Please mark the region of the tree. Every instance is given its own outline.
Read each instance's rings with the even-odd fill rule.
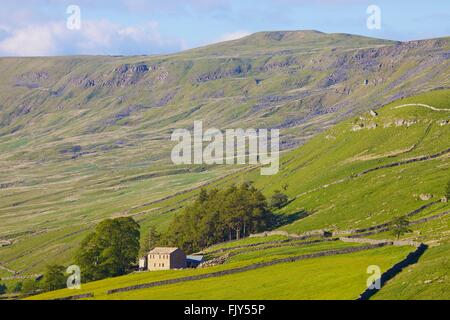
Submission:
[[[282,193],[281,191],[277,190],[276,190],[272,196],[271,199],[270,203],[271,207],[275,209],[279,209],[283,207],[287,204],[289,200],[288,196]]]
[[[176,246],[181,248],[187,252],[194,252],[216,243],[228,240],[237,239],[247,236],[251,233],[258,232],[266,229],[272,222],[272,215],[268,209],[266,198],[259,190],[254,187],[252,183],[248,182],[239,186],[233,185],[225,189],[221,190],[214,189],[209,191],[203,190],[195,201],[190,205],[186,207],[182,213],[176,216],[169,227],[168,233],[162,241],[166,242],[170,245]]]
[[[51,265],[47,266],[46,271],[43,278],[43,284],[42,288],[46,291],[51,291],[61,289],[65,287],[66,287],[66,283],[67,279],[65,273],[65,267],[58,265]]]
[[[154,226],[150,226],[144,238],[141,246],[139,256],[143,256],[145,255],[151,250],[158,246],[161,240],[161,235],[156,229]]]
[[[39,283],[35,280],[34,279],[30,279],[23,282],[21,290],[22,293],[27,295],[28,294],[32,294],[36,292],[36,291],[40,289]]]
[[[6,293],[7,291],[7,286],[4,284],[0,283],[0,295],[2,295]]]
[[[137,259],[140,246],[140,236],[139,225],[131,218],[125,217],[114,219],[107,219],[98,224],[94,232],[90,233],[82,242],[80,247],[75,256],[75,261],[80,267],[83,273],[83,279],[87,281],[103,279],[104,278],[122,275],[129,271]]]
[[[22,282],[17,282],[10,290],[11,293],[18,293],[22,291],[22,286],[23,286]]]
[[[395,237],[396,235],[397,240],[403,235],[406,233],[410,232],[412,231],[408,228],[409,222],[405,217],[396,217],[391,223],[392,233]]]

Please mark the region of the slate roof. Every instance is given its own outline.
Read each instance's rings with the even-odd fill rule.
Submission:
[[[170,254],[179,249],[175,247],[157,247],[155,248],[148,253],[151,254]]]
[[[185,258],[188,260],[194,262],[199,262],[199,263],[203,261],[203,256],[201,255],[189,255]]]

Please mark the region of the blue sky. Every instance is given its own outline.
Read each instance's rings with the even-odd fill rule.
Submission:
[[[409,1],[401,0],[251,0],[74,0],[63,0],[2,0],[0,6],[0,56],[36,56],[89,54],[128,55],[169,53],[220,41],[238,38],[257,31],[314,29],[325,32],[342,32],[398,40],[411,40],[446,36],[450,36],[450,0]],[[377,5],[381,11],[381,30],[369,30],[366,25],[368,15],[366,11],[369,5]],[[69,5],[77,5],[81,11],[81,29],[69,30],[66,25],[69,15],[66,11]]]

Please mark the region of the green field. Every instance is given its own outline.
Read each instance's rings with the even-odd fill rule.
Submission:
[[[95,299],[227,299],[355,299],[365,290],[367,275],[366,270],[369,265],[377,265],[384,271],[391,267],[395,262],[402,259],[412,250],[408,247],[386,247],[379,249],[374,249],[362,252],[336,256],[317,258],[296,262],[286,263],[216,278],[186,282],[177,284],[110,295],[105,294],[107,290],[127,285],[150,282],[196,274],[217,271],[221,269],[242,266],[242,264],[231,263],[218,268],[216,267],[187,271],[149,272],[90,283],[83,286],[81,291],[76,290],[76,295],[93,291]],[[72,295],[74,291],[64,290],[31,297],[35,299],[51,299]]]
[[[121,277],[83,284],[81,290],[70,290],[66,289],[31,297],[31,299],[52,299],[70,296],[74,294],[93,293],[95,299],[107,299],[117,297],[127,298],[131,293],[130,299],[136,298],[135,294],[145,296],[150,290],[146,289],[124,294],[105,295],[108,290],[134,285],[201,274],[211,273],[223,270],[228,270],[263,262],[272,261],[280,258],[291,257],[319,252],[360,246],[360,244],[336,242],[316,244],[299,247],[277,248],[260,250],[257,255],[243,251],[229,260],[223,265],[199,269],[156,272],[143,272]],[[208,286],[199,285],[206,290],[205,294],[211,290],[216,290],[216,284],[229,281],[232,286],[235,277],[241,279],[248,276],[249,284],[257,285],[258,280],[253,281],[252,274],[265,274],[266,270],[272,270],[281,277],[289,277],[291,273],[298,269],[299,273],[306,272],[312,268],[316,268],[329,260],[334,261],[335,267],[328,277],[338,269],[342,270],[349,259],[358,258],[361,264],[371,261],[385,270],[394,264],[395,259],[399,260],[413,249],[409,247],[387,247],[379,249],[373,249],[359,253],[355,253],[329,257],[304,260],[299,262],[285,263],[252,271],[248,271],[232,275],[223,276],[209,280],[185,281],[186,287],[192,285],[196,287],[195,283],[207,281]],[[355,264],[355,268],[351,272],[356,272],[356,276],[348,274],[344,277],[359,276],[365,273],[367,266],[358,271],[360,264]],[[180,284],[158,287],[156,291],[179,286],[184,286],[184,282]],[[318,278],[327,276],[318,271]],[[364,281],[361,286],[355,288],[364,288]],[[183,298],[187,298],[190,294],[186,293]],[[213,297],[219,299],[219,295]],[[246,297],[235,297],[239,299]],[[224,294],[225,291],[217,294]],[[233,294],[230,290],[228,294]],[[213,286],[208,289],[209,285]]]
[[[101,296],[96,298],[103,299],[146,299],[150,300],[167,299],[212,299],[217,300],[240,299],[356,299],[365,289],[368,275],[366,271],[369,265],[377,265],[384,271],[397,261],[402,259],[408,252],[409,248],[386,248],[360,253],[332,257],[320,258],[268,267],[253,271],[221,277],[216,279],[208,279],[149,289],[140,290],[133,292],[115,294],[107,297]]]

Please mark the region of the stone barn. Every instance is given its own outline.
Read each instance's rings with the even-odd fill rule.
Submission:
[[[186,262],[187,268],[197,268],[203,261],[204,263],[204,257],[201,255],[188,255],[186,258]]]

